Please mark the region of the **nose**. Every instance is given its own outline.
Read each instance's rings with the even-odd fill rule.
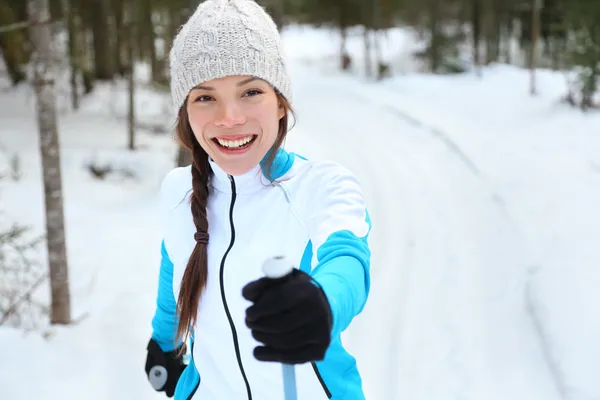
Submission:
[[[235,126],[244,124],[246,119],[241,109],[238,105],[233,102],[227,103],[221,103],[218,110],[217,117],[215,121],[215,125],[226,128],[230,128]]]

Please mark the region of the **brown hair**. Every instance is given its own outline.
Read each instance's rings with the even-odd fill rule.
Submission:
[[[206,209],[209,192],[209,185],[212,173],[209,163],[208,155],[196,139],[189,123],[186,105],[187,99],[180,109],[175,129],[176,136],[180,144],[192,153],[192,182],[191,209],[197,237],[206,237],[208,233],[208,223]],[[179,321],[175,338],[186,340],[190,328],[195,322],[200,298],[207,281],[207,245],[200,239],[196,244],[190,256],[182,278],[177,305]],[[285,140],[288,130],[288,113],[293,114],[293,110],[285,97],[276,90],[279,106],[284,108],[285,112],[279,123],[278,135],[268,157],[265,161],[263,169],[271,180],[271,170],[277,151]]]

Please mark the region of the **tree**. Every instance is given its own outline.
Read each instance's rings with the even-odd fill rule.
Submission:
[[[123,20],[128,39],[126,40],[127,44],[128,64],[127,68],[128,88],[128,125],[129,139],[128,150],[136,150],[135,137],[135,52],[134,54],[135,44],[133,39],[137,22],[135,11],[135,2],[130,0],[130,1],[126,3],[125,16]],[[154,75],[155,68],[152,69]],[[154,66],[154,60],[152,62]]]
[[[530,80],[530,94],[533,95],[537,94],[537,91],[535,77],[536,64],[537,60],[536,54],[540,32],[540,15],[542,4],[541,0],[532,0],[532,35],[531,46],[529,56]]]
[[[571,98],[577,96],[578,100],[572,98],[571,101],[583,110],[599,107],[594,98],[600,86],[600,27],[598,23],[600,19],[600,7],[596,0],[571,0],[565,13],[568,30],[572,37],[572,43],[568,51],[568,59],[570,66],[576,70],[577,74],[578,86],[576,94],[571,94]]]
[[[51,313],[50,318],[52,324],[66,324],[71,323],[69,283],[66,251],[59,143],[58,139],[57,118],[55,105],[56,101],[54,82],[55,76],[52,60],[53,53],[52,46],[53,37],[50,22],[50,16],[48,0],[28,0],[28,8],[30,27],[30,36],[33,48],[32,60],[34,75],[34,82],[37,104],[37,119],[40,138],[40,146],[45,200],[46,222],[46,235],[51,287]]]
[[[27,55],[25,47],[26,39],[21,29],[17,28],[7,29],[6,26],[13,26],[18,25],[18,15],[13,9],[9,3],[4,0],[0,0],[0,26],[5,28],[0,33],[0,52],[3,58],[9,75],[13,84],[18,84],[26,79],[26,75],[23,66],[27,61]]]

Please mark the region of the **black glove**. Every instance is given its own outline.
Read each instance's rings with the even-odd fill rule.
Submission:
[[[266,346],[257,346],[254,350],[255,358],[262,361],[271,361],[289,364],[299,364],[323,359],[331,341],[332,317],[331,308],[324,292],[313,280],[311,276],[295,268],[289,275],[279,279],[261,278],[246,285],[242,291],[243,297],[254,303],[246,311],[246,324],[251,330],[254,338]]]
[[[156,341],[150,339],[147,348],[148,352],[145,366],[145,370],[149,381],[154,389],[159,392],[164,391],[169,398],[174,395],[176,385],[179,378],[186,366],[183,361],[184,350],[181,356],[177,356],[184,343],[178,348],[169,352],[163,352]]]

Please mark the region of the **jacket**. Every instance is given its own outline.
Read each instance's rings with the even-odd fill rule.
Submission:
[[[260,344],[251,335],[244,322],[246,308],[251,305],[241,295],[242,286],[262,276],[262,265],[267,258],[280,255],[296,261],[296,267],[312,275],[323,289],[331,306],[333,318],[332,340],[324,360],[295,366],[298,400],[364,400],[361,378],[354,357],[345,350],[340,337],[351,321],[364,307],[370,288],[370,252],[368,241],[371,224],[359,183],[351,172],[334,162],[308,160],[296,154],[279,149],[268,180],[261,164],[245,175],[231,177],[210,159],[214,175],[210,182],[207,210],[210,240],[208,246],[208,281],[199,303],[196,325],[192,330],[190,362],[179,379],[174,396],[174,400],[283,400],[283,383],[280,363],[259,362],[253,356],[253,348]],[[190,255],[195,245],[194,234],[196,230],[192,218],[189,200],[191,193],[191,166],[173,169],[163,180],[160,192],[164,221],[160,271],[156,311],[152,321],[152,335],[163,351],[170,351],[179,344],[173,341],[177,323],[176,306],[180,283]]]

